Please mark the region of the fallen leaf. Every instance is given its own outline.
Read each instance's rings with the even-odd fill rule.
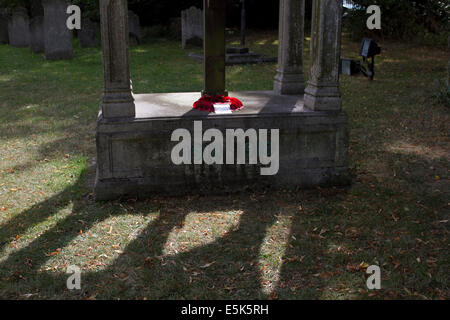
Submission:
[[[203,268],[204,269],[209,267],[215,263],[215,261],[214,261],[210,263],[208,263],[200,267],[201,268]]]
[[[363,261],[362,263],[361,261],[360,268],[363,269],[367,269],[369,266],[369,264]]]

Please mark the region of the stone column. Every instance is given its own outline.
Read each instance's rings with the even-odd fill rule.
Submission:
[[[204,89],[202,94],[215,95],[220,94],[227,95],[225,88],[225,54],[226,50],[225,33],[226,0],[204,0],[204,73]]]
[[[130,81],[128,44],[129,38],[128,13],[128,5],[127,0],[100,0],[101,37],[102,41],[104,76],[104,92],[101,104],[103,118],[131,117],[135,117],[135,106]]]
[[[240,34],[241,38],[240,43],[241,47],[245,47],[246,41],[246,4],[245,0],[241,0],[241,36]]]
[[[288,94],[292,95],[304,93],[305,86],[303,74],[303,51],[304,29],[305,5],[305,0],[280,0],[279,36],[278,68],[274,83],[274,90],[275,94]]]
[[[45,58],[49,60],[70,59],[73,57],[73,43],[72,45],[73,32],[67,28],[66,22],[68,18],[67,9],[71,2],[67,0],[42,0],[42,4],[44,8],[44,31],[45,53]]]
[[[305,91],[305,107],[318,111],[337,111],[341,110],[342,102],[339,87],[339,68],[341,44],[342,0],[313,0],[313,9],[311,39],[311,59],[310,75],[307,87]]]

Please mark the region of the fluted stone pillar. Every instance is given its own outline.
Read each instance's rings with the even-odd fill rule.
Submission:
[[[128,45],[129,37],[128,14],[128,5],[127,0],[100,0],[100,10],[103,58],[104,74],[104,92],[101,103],[102,107],[102,114],[104,118],[135,117],[135,106],[131,88],[129,66],[129,54]]]
[[[310,75],[307,87],[305,91],[305,106],[311,110],[324,111],[337,111],[341,110],[342,102],[339,87],[339,65],[341,45],[342,0],[313,0],[312,32],[311,33],[311,59]]]
[[[305,0],[280,0],[279,36],[278,68],[274,83],[274,92],[277,94],[303,94],[305,89],[303,73],[303,51],[304,29],[305,5]]]
[[[226,50],[225,33],[226,0],[204,0],[204,83],[204,87],[203,94],[214,95],[220,94],[225,95],[227,94],[225,87],[225,54]]]

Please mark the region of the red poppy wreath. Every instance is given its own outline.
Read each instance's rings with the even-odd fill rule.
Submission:
[[[215,112],[214,104],[230,104],[231,111],[239,110],[243,108],[243,103],[239,99],[231,97],[220,95],[213,96],[207,95],[203,95],[200,99],[193,104],[193,108],[199,110],[210,112]]]

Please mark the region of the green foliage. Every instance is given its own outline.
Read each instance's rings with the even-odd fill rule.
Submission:
[[[25,8],[29,7],[30,3],[30,0],[0,0],[0,7],[12,9],[12,8],[21,7],[25,7]]]
[[[84,17],[88,17],[94,20],[98,21],[99,19],[99,1],[85,0],[73,0],[71,4],[78,5],[81,9],[82,14]]]

